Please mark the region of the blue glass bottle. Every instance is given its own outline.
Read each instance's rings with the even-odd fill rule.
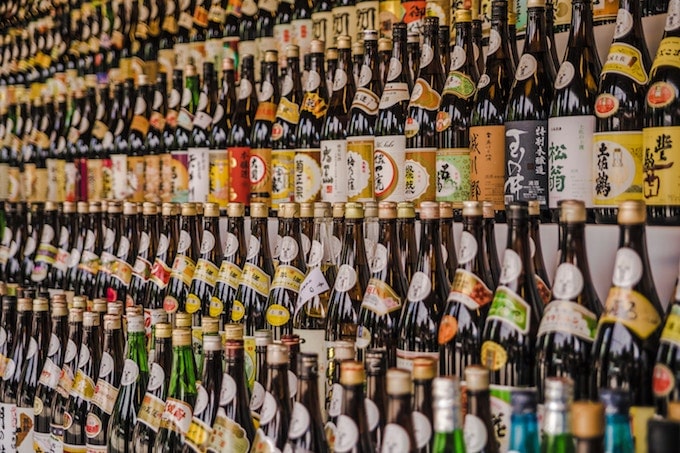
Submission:
[[[629,415],[630,402],[629,395],[627,391],[612,389],[600,389],[600,399],[605,407],[605,453],[633,453],[634,449],[634,445],[630,426]]]
[[[511,400],[512,409],[511,422],[511,428],[509,450],[510,453],[540,453],[538,424],[536,411],[537,401],[536,391],[527,389],[518,389],[512,391]]]

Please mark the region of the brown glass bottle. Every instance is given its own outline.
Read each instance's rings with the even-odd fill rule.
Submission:
[[[125,202],[123,208],[123,216],[120,237],[115,254],[115,259],[111,266],[111,276],[108,287],[106,290],[106,298],[108,302],[120,301],[127,302],[127,293],[132,279],[133,271],[138,251],[140,239],[140,229],[138,225],[138,215],[139,207],[137,203]]]
[[[439,201],[439,219],[442,253],[442,258],[445,268],[446,277],[450,283],[453,279],[458,263],[456,249],[454,238],[454,208],[452,203],[448,201]]]
[[[132,273],[130,283],[126,295],[126,306],[141,305],[148,309],[148,302],[145,298],[151,275],[153,261],[158,249],[160,238],[160,234],[158,222],[160,219],[158,205],[153,202],[144,202],[142,209],[142,214],[139,231],[138,251],[132,269]]]
[[[494,425],[492,419],[489,388],[489,371],[485,367],[478,365],[474,365],[466,368],[464,373],[466,385],[467,401],[464,429],[466,449],[470,451],[475,451],[487,453],[496,453],[500,451],[498,443],[495,436]]]
[[[410,373],[405,370],[392,368],[387,371],[387,388],[388,402],[387,423],[384,430],[381,448],[381,452],[388,452],[397,450],[412,453],[414,453],[418,451],[414,434],[414,423],[411,402],[411,387],[412,385]]]
[[[269,344],[267,348],[267,366],[268,370],[267,387],[262,407],[260,411],[260,422],[254,443],[263,442],[273,448],[283,449],[287,441],[291,419],[292,408],[288,378],[289,351],[287,346],[279,344]]]
[[[78,267],[77,279],[74,282],[74,290],[77,295],[83,295],[89,298],[94,298],[95,279],[99,270],[100,262],[100,257],[104,244],[104,235],[102,230],[101,203],[92,201],[89,205],[89,212],[88,221],[83,240],[83,246]]]
[[[416,214],[414,204],[410,202],[400,202],[397,207],[397,223],[401,265],[409,283],[415,271],[418,260],[418,244],[416,238]]]
[[[534,267],[537,288],[542,299],[545,305],[551,300],[551,286],[544,260],[542,250],[542,243],[540,234],[541,216],[541,207],[537,200],[532,200],[528,202],[529,212],[529,221],[530,247],[532,259]]]
[[[147,286],[145,298],[146,302],[146,307],[151,310],[162,310],[164,298],[171,275],[173,262],[177,249],[179,238],[179,205],[171,203],[163,203],[162,210],[160,234],[157,248],[150,275],[149,282]]]
[[[366,350],[364,356],[364,360],[366,379],[366,396],[365,403],[369,430],[371,433],[371,440],[376,447],[376,450],[380,448],[382,441],[382,434],[386,423],[387,413],[386,373],[388,368],[387,363],[387,354],[385,348],[371,348]]]
[[[102,205],[102,219],[105,221],[102,227],[103,243],[100,255],[100,264],[96,273],[95,282],[94,297],[106,299],[108,288],[112,279],[112,270],[116,252],[123,233],[122,228],[122,219],[123,205],[122,201],[112,200],[106,202],[106,206]]]
[[[342,410],[337,420],[337,429],[334,446],[334,451],[338,453],[371,453],[376,451],[371,439],[365,405],[364,382],[365,374],[363,366],[360,362],[349,360],[341,363],[340,380],[343,389]]]
[[[413,380],[413,405],[412,409],[413,433],[418,453],[427,453],[431,452],[433,437],[434,436],[433,405],[432,397],[433,391],[433,381],[438,374],[438,362],[432,358],[424,357],[414,359],[412,376]]]

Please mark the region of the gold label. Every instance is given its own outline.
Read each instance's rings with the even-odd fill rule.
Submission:
[[[373,200],[374,196],[374,183],[373,179],[374,157],[374,148],[375,142],[373,137],[347,137],[347,183],[348,197],[349,201],[362,201]]]
[[[633,290],[619,287],[611,287],[605,303],[604,311],[600,319],[599,324],[610,323],[620,323],[624,325],[634,332],[638,337],[644,340],[650,336],[661,326],[662,320],[658,312],[649,300],[642,294]]]
[[[671,205],[680,203],[680,165],[674,164],[674,156],[677,156],[677,148],[680,144],[680,126],[669,126],[665,127],[651,127],[643,129],[643,147],[644,151],[643,164],[643,194],[648,205]]]
[[[405,185],[405,196],[407,201],[412,201],[417,204],[423,201],[435,201],[436,195],[435,175],[436,163],[436,148],[419,148],[415,149],[407,149],[404,177]]]
[[[241,283],[249,287],[261,295],[267,297],[269,293],[270,283],[270,277],[262,269],[255,265],[247,262],[244,266],[241,279]]]
[[[274,277],[271,288],[280,287],[288,289],[295,292],[299,292],[300,288],[305,276],[301,271],[292,266],[280,264],[277,268]]]
[[[621,201],[635,199],[642,199],[643,171],[643,133],[639,132],[620,132],[594,133],[593,165],[594,189],[594,204],[615,206]]]
[[[641,85],[645,85],[648,81],[648,75],[643,65],[642,56],[640,50],[628,44],[616,42],[611,45],[607,58],[602,68],[602,74],[610,73],[617,73],[628,77]]]

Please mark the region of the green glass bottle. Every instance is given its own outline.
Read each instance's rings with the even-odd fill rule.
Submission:
[[[432,449],[432,453],[465,453],[466,449],[463,432],[460,383],[457,377],[438,377],[434,379],[432,392],[433,404],[434,429]]]
[[[575,453],[575,445],[571,430],[571,406],[573,395],[573,389],[574,385],[572,380],[568,378],[547,378],[544,385],[545,405],[545,409],[543,421],[543,433],[541,443],[541,453]]]

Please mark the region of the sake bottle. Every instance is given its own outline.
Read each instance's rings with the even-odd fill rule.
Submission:
[[[464,428],[464,434],[466,451],[474,452],[495,453],[501,451],[496,438],[492,420],[491,403],[489,387],[489,370],[483,366],[473,365],[466,368],[464,372],[466,385],[466,406]]]
[[[511,421],[511,429],[509,447],[511,451],[521,451],[529,453],[539,453],[539,440],[536,393],[532,390],[518,389],[511,394],[511,404],[512,408]],[[548,426],[549,431],[552,427]]]
[[[368,418],[368,427],[371,433],[371,439],[378,450],[381,447],[382,441],[382,435],[386,423],[387,415],[387,396],[386,387],[387,359],[387,354],[385,348],[368,348],[364,355],[364,361],[366,377],[366,394],[365,405]]]
[[[267,365],[268,369],[267,390],[265,394],[263,405],[260,412],[260,422],[254,443],[262,442],[272,448],[282,449],[285,445],[287,440],[291,421],[292,406],[290,396],[288,376],[288,367],[289,351],[287,346],[280,344],[269,344],[267,348]]]
[[[368,453],[376,450],[372,443],[368,427],[367,416],[364,404],[364,382],[365,374],[362,363],[350,360],[341,363],[340,382],[343,388],[342,412],[338,418],[334,447],[334,451],[340,453]]]
[[[147,304],[146,306],[151,310],[163,310],[163,302],[172,271],[173,260],[177,251],[177,247],[180,235],[179,230],[179,206],[172,203],[163,203],[161,210],[161,229],[157,249],[151,269],[151,273],[147,287],[145,297]]]
[[[401,264],[406,276],[409,283],[415,271],[418,261],[418,244],[416,241],[415,219],[416,215],[414,204],[410,202],[400,202],[397,207],[397,221]]]
[[[605,416],[605,409],[603,404],[599,402],[583,401],[576,401],[571,405],[572,417],[572,432],[577,452],[604,452]]]
[[[206,171],[209,167],[210,131],[213,119],[213,115],[216,109],[218,92],[217,87],[217,79],[213,62],[207,61],[203,63],[203,80],[198,92],[198,101],[193,119],[187,156],[188,160],[188,180],[189,201],[202,203],[206,201],[209,193],[209,178],[206,178]]]
[[[160,240],[160,234],[158,222],[159,216],[159,212],[158,205],[153,202],[144,202],[142,209],[142,214],[138,247],[138,252],[135,259],[130,282],[126,296],[126,305],[145,305],[148,310],[148,303],[144,298],[150,281],[152,268],[152,261],[157,253]]]
[[[216,108],[213,115],[210,133],[209,176],[210,191],[208,197],[208,202],[216,202],[220,205],[220,209],[224,209],[229,201],[228,182],[228,169],[230,165],[226,148],[227,139],[231,126],[232,117],[236,102],[236,84],[233,58],[225,57],[222,61],[222,76]],[[229,14],[231,18],[235,14]]]
[[[558,452],[563,451],[567,452],[574,451],[574,440],[571,432],[573,428],[569,425],[572,420],[571,407],[573,400],[573,388],[574,384],[572,380],[568,378],[548,378],[545,382],[545,395],[544,432],[541,437],[542,451],[551,452]]]
[[[532,200],[528,202],[529,210],[529,221],[530,243],[531,254],[535,272],[536,284],[542,299],[546,305],[551,299],[551,287],[543,257],[542,247],[542,243],[540,235],[541,214],[540,209],[540,203],[536,200]]]
[[[381,452],[385,453],[397,450],[412,453],[418,452],[414,435],[411,402],[411,378],[410,374],[407,370],[399,369],[389,369],[387,373],[388,412],[387,419],[387,423],[384,430],[381,448]]]
[[[679,359],[679,346],[674,334],[680,314],[680,307],[678,289],[678,283],[676,279],[676,284],[669,303],[656,357],[656,363],[654,369],[652,386],[654,395],[656,410],[658,414],[665,415],[668,411],[668,403],[677,399],[676,395],[680,389],[676,384],[674,378],[677,378],[677,368],[675,365]]]
[[[602,389],[600,399],[605,407],[605,442],[604,451],[608,453],[615,452],[629,453],[634,451],[634,444],[629,422],[627,422],[631,403],[629,395],[625,390],[619,389]]]
[[[432,453],[457,453],[465,451],[465,443],[463,435],[463,429],[460,388],[460,384],[457,377],[438,377],[433,380],[433,387],[432,391],[434,414],[433,440]]]
[[[413,360],[413,370],[412,374],[413,382],[413,395],[412,416],[414,440],[419,453],[427,453],[431,451],[431,447],[433,440],[433,403],[432,399],[433,385],[433,380],[438,374],[438,365],[437,361],[427,357],[420,357]]]

